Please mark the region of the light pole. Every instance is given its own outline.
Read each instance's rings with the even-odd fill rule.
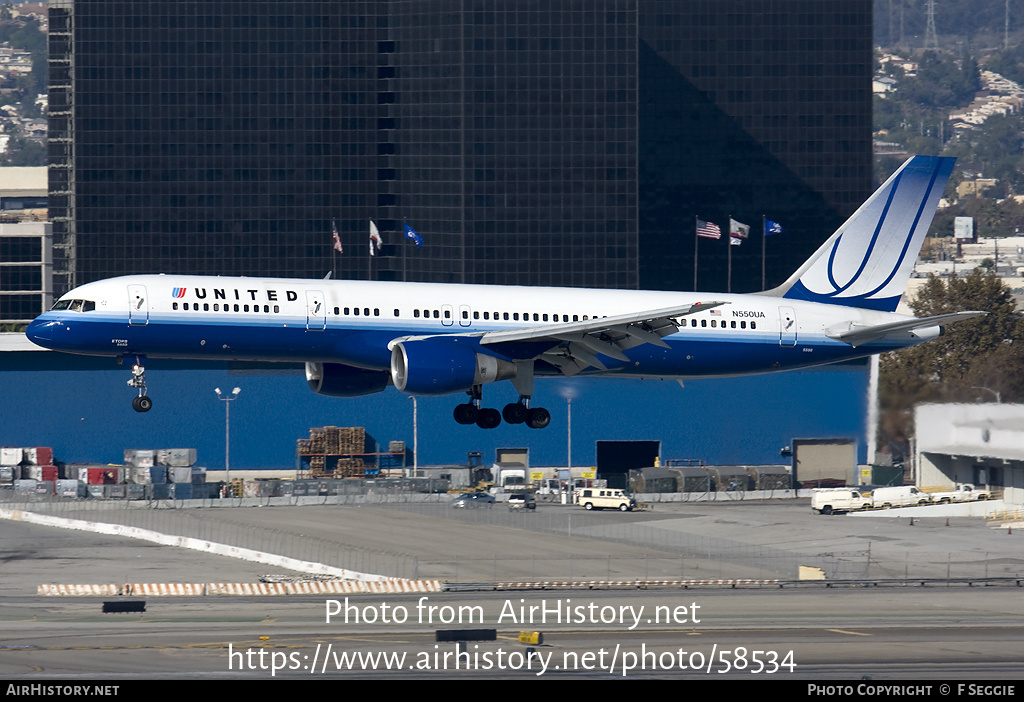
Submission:
[[[572,454],[571,456],[572,446],[571,434],[572,428],[572,420],[571,405],[573,397],[569,396],[567,400],[567,466],[570,472],[571,477],[572,461]]]
[[[414,434],[413,457],[413,471],[412,475],[415,477],[418,476],[418,413],[417,400],[416,396],[409,396],[413,404],[413,430]]]
[[[240,392],[240,387],[235,387],[230,395],[222,395],[220,388],[215,388],[215,392],[220,400],[225,403],[225,471],[226,475],[225,480],[230,491],[230,413],[230,402],[236,399]]]

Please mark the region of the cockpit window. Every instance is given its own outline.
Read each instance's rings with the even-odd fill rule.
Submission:
[[[52,310],[68,310],[78,312],[85,312],[94,311],[96,306],[94,301],[78,299],[80,300],[60,300],[56,302],[52,308]]]

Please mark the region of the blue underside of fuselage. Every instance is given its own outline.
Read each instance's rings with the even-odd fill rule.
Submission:
[[[188,320],[151,320],[145,325],[130,325],[125,322],[51,311],[31,322],[26,335],[37,344],[60,351],[95,356],[145,356],[151,358],[293,362],[335,362],[368,369],[388,369],[392,356],[387,343],[401,336],[487,331],[457,327],[414,329],[380,325],[375,328],[349,328],[330,326],[322,330],[309,330],[301,319],[269,325],[224,322],[205,323]],[[778,333],[728,330],[685,330],[665,338],[669,348],[646,344],[625,350],[629,363],[599,355],[609,373],[620,376],[653,377],[697,377],[743,375],[809,367],[861,357],[902,347],[901,345],[871,344],[857,348],[825,338],[803,339],[794,346],[780,345]],[[534,357],[552,347],[551,341],[487,346],[481,351],[511,360]],[[562,375],[556,367],[538,362],[537,375]],[[581,375],[602,374],[606,372],[590,366]]]

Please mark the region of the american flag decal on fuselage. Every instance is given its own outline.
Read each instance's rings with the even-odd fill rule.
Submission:
[[[184,298],[187,288],[172,288],[172,298]]]

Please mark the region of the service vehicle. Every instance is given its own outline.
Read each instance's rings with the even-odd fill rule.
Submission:
[[[991,492],[985,489],[980,489],[971,484],[958,484],[954,490],[950,491],[943,491],[931,493],[931,498],[934,503],[949,503],[979,501],[991,499]]]
[[[931,504],[933,497],[914,486],[892,486],[890,487],[882,487],[874,489],[871,494],[873,508],[885,508]]]
[[[587,510],[600,509],[617,509],[624,512],[634,510],[637,505],[634,497],[620,489],[604,488],[583,488],[577,492],[577,502]]]
[[[853,487],[844,487],[842,488],[827,488],[814,490],[811,500],[812,510],[826,515],[866,509],[872,506],[871,492],[862,492]]]

